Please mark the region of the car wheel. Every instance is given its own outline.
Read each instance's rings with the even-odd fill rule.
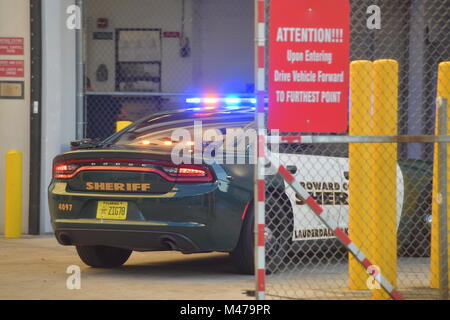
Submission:
[[[240,236],[237,244],[234,250],[230,254],[233,263],[237,269],[238,273],[245,274],[254,274],[254,257],[253,220],[253,204],[251,204],[247,210],[248,210],[243,222],[241,229]]]
[[[76,246],[77,251],[79,256],[84,263],[89,266],[96,268],[112,268],[120,266],[124,264],[128,259],[132,252],[131,250],[119,248],[103,246]]]
[[[234,250],[230,254],[232,260],[236,268],[239,273],[251,275],[255,273],[254,266],[254,208],[252,203],[249,207],[243,223],[238,243]],[[269,229],[266,228],[266,241],[265,245],[266,255],[266,273],[269,274],[274,270],[277,262],[282,256],[282,249],[277,240]]]

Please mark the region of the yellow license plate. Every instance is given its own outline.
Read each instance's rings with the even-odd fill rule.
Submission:
[[[122,220],[126,220],[128,204],[127,202],[111,201],[99,201],[98,203],[96,217],[98,219]]]

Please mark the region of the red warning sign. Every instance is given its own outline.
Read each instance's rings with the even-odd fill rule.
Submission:
[[[24,53],[24,39],[22,38],[12,38],[0,37],[0,55],[23,55]]]
[[[163,32],[163,37],[168,38],[179,38],[181,37],[181,33],[179,32],[171,32],[165,31],[167,32]]]
[[[0,60],[0,77],[16,77],[20,78],[24,77],[24,61],[22,60]]]
[[[269,108],[268,123],[269,129],[277,129],[283,132],[346,132],[348,125],[349,67],[350,30],[350,6],[348,0],[278,0],[271,2],[270,11],[270,34],[269,89]]]

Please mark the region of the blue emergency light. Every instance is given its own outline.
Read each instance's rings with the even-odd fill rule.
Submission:
[[[238,110],[244,107],[248,107],[257,103],[256,98],[244,98],[232,96],[229,96],[224,98],[214,97],[191,97],[186,99],[186,103],[191,104],[198,105],[202,105],[202,107],[196,107],[191,109],[194,111],[207,110],[211,110],[216,108],[220,104],[224,105],[221,107],[228,110]]]

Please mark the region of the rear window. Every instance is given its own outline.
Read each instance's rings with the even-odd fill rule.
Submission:
[[[181,113],[176,115],[162,115],[157,117],[153,117],[139,123],[123,133],[112,142],[112,145],[140,147],[144,148],[149,147],[170,147],[181,141],[188,143],[193,144],[195,137],[202,137],[202,142],[208,144],[216,141],[222,136],[224,137],[229,134],[234,135],[240,135],[246,132],[246,130],[253,128],[253,114],[245,113],[240,114],[238,113],[220,113],[200,114],[202,113],[184,114]]]

